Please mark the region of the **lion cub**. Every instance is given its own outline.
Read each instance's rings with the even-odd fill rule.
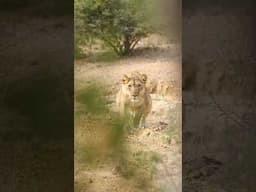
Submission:
[[[116,100],[117,108],[118,108],[121,115],[126,117],[128,120],[129,127],[136,127],[145,128],[145,120],[147,116],[150,112],[152,107],[152,102],[151,97],[147,90],[146,85],[147,79],[147,75],[139,73],[140,72],[134,72],[129,75],[124,75],[122,79],[121,86],[121,87],[117,94]]]

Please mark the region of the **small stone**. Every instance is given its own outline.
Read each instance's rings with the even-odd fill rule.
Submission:
[[[93,181],[90,177],[89,182],[89,183],[93,183]]]
[[[119,166],[117,166],[115,167],[111,170],[114,175],[119,174],[117,173],[121,171],[121,167]]]

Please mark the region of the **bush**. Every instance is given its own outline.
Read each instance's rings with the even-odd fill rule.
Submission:
[[[82,34],[88,37],[102,40],[107,46],[111,48],[119,55],[126,55],[130,53],[135,47],[139,40],[144,37],[151,32],[153,28],[149,21],[149,16],[150,12],[149,6],[151,5],[149,1],[143,0],[75,0],[75,15],[76,33],[78,40],[80,35],[77,34]]]
[[[82,1],[80,0],[75,0],[74,7],[74,18],[75,16],[74,25],[75,25],[74,30],[75,30],[74,37],[74,57],[77,58],[81,58],[83,55],[81,47],[81,45],[85,45],[88,44],[89,37],[88,36],[85,32],[85,29],[83,20],[81,19],[81,15]]]

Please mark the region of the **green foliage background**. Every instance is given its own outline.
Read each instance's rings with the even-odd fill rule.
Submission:
[[[110,48],[118,55],[126,55],[130,53],[135,47],[139,40],[155,30],[154,21],[152,15],[154,14],[156,2],[149,0],[87,0],[75,0],[75,53],[79,54],[81,51],[79,48],[80,45],[85,45],[89,46],[95,39],[101,40],[106,46]]]

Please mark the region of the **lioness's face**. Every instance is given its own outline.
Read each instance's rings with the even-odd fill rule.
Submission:
[[[129,98],[132,102],[136,102],[140,101],[140,100],[145,94],[145,87],[147,76],[143,74],[139,76],[133,76],[129,77],[126,75],[124,76],[123,81],[123,86],[126,93]]]

